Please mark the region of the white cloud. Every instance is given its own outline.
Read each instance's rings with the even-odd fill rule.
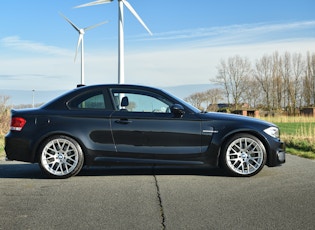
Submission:
[[[311,47],[315,47],[315,38],[314,39],[284,40],[272,42],[267,42],[252,44],[245,44],[214,47],[204,47],[164,50],[160,51],[129,55],[126,56],[126,82],[133,83],[150,84],[156,86],[170,86],[186,84],[208,84],[210,78],[215,78],[217,74],[217,70],[216,68],[221,59],[226,59],[233,56],[238,55],[249,58],[254,65],[255,60],[261,57],[265,54],[271,54],[277,51],[281,54],[287,51],[293,53],[297,52],[303,55],[308,51],[313,52]]]
[[[247,57],[254,62],[258,58],[265,54],[271,54],[277,50],[281,55],[285,51],[304,53],[308,51],[314,52],[315,38],[308,35],[314,34],[315,21],[297,22],[282,24],[264,24],[242,25],[191,30],[157,34],[150,38],[146,37],[146,44],[142,50],[140,46],[136,50],[130,47],[130,39],[126,44],[125,67],[126,83],[134,83],[162,87],[189,84],[206,84],[210,83],[209,79],[215,77],[217,73],[216,67],[221,60],[236,55]],[[35,52],[53,55],[22,58],[9,58],[0,52],[0,61],[1,65],[0,74],[0,88],[13,89],[34,89],[38,90],[65,89],[70,89],[80,82],[80,61],[73,62],[73,52],[68,50],[35,42],[23,40],[18,37],[7,37],[0,40],[2,46],[32,52],[33,56]],[[117,83],[117,53],[113,54],[107,51],[103,46],[96,51],[86,50],[85,74],[86,84],[109,83]],[[174,43],[158,44],[154,41],[174,39]]]
[[[0,44],[5,47],[28,52],[46,54],[44,55],[48,55],[69,56],[70,54],[68,50],[53,46],[51,46],[36,42],[26,40],[22,40],[19,36],[10,36],[8,37],[3,38],[0,40]]]
[[[143,40],[150,41],[165,41],[179,43],[182,45],[185,41],[185,45],[198,46],[220,46],[225,45],[263,42],[267,40],[277,40],[287,38],[302,37],[306,36],[303,32],[308,31],[308,37],[314,37],[314,32],[309,33],[309,31],[314,31],[315,27],[315,21],[300,21],[302,22],[281,23],[269,24],[263,23],[234,25],[218,27],[200,28],[188,30],[174,31],[163,33],[157,33],[150,37],[142,37]]]

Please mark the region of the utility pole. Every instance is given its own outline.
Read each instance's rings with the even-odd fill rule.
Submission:
[[[35,91],[33,88],[32,93],[32,108],[36,107],[35,106],[35,97],[34,93],[35,95]]]

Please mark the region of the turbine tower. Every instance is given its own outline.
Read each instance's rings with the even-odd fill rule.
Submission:
[[[124,68],[124,28],[123,30],[124,24],[124,16],[123,14],[124,6],[132,13],[141,24],[149,33],[151,35],[153,34],[145,24],[137,13],[127,0],[118,0],[118,6],[119,4],[118,11],[118,35],[119,39],[118,44],[118,83],[122,85],[125,81]],[[101,4],[109,3],[113,1],[114,0],[99,0],[95,1],[77,6],[74,8],[78,8],[90,6]]]
[[[84,85],[85,78],[84,73],[84,35],[86,31],[107,23],[107,21],[102,22],[88,27],[82,28],[81,29],[78,27],[65,16],[64,15],[60,13],[61,16],[76,30],[79,34],[79,36],[76,51],[74,59],[75,62],[77,55],[80,46],[81,44],[81,85]]]

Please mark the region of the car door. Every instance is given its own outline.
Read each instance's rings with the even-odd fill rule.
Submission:
[[[201,150],[201,121],[193,115],[188,113],[181,116],[176,116],[171,112],[170,108],[173,102],[169,101],[161,95],[143,90],[129,89],[112,89],[112,98],[116,98],[118,110],[113,113],[111,117],[111,124],[114,141],[117,149],[117,157],[126,158],[145,162],[166,163],[184,163],[188,161],[192,162],[200,156]]]
[[[112,136],[110,124],[110,116],[113,112],[113,107],[110,98],[110,96],[106,94],[104,90],[100,89],[88,91],[77,96],[67,103],[69,110],[67,120],[63,121],[62,125],[66,124],[69,131],[71,133],[83,142],[85,147],[90,154],[94,156],[104,156],[104,154],[110,154],[116,152],[116,150]]]

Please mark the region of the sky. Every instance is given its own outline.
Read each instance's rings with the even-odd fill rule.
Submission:
[[[125,83],[165,87],[195,84],[211,84],[210,79],[216,77],[219,62],[235,55],[249,58],[252,62],[266,54],[270,55],[276,51],[281,54],[285,52],[297,53],[315,52],[315,0],[309,0],[222,0],[218,1],[202,0],[195,1],[169,0],[128,0],[154,35],[150,36],[128,9],[124,7],[125,55]],[[80,58],[74,59],[78,34],[60,14],[61,13],[71,20],[79,28],[87,27],[104,21],[108,23],[87,31],[84,36],[85,58],[85,81],[86,85],[105,83],[118,83],[118,1],[114,0],[112,3],[82,8],[74,7],[94,0],[2,0],[0,4],[0,89],[13,90],[68,90],[74,88],[80,81]]]

